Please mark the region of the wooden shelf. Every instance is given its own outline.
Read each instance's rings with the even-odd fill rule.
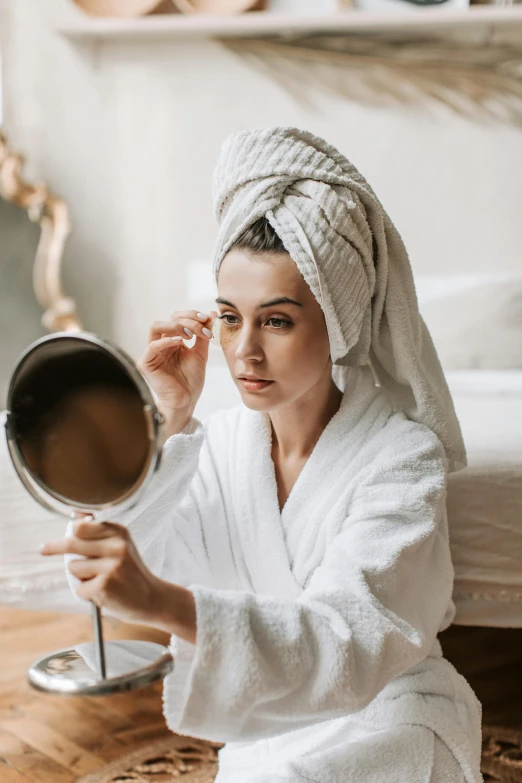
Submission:
[[[140,40],[148,38],[164,39],[206,37],[250,37],[272,35],[290,36],[317,33],[333,34],[357,31],[415,29],[522,26],[522,4],[515,6],[480,5],[458,10],[444,10],[440,7],[419,8],[415,7],[399,12],[386,13],[357,10],[343,11],[325,16],[301,16],[272,14],[265,12],[253,12],[232,16],[182,15],[154,15],[133,19],[83,17],[58,27],[58,32],[74,41],[107,39],[112,40]]]

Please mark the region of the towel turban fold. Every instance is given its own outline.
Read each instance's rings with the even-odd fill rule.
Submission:
[[[269,127],[234,133],[225,140],[214,174],[213,186],[215,214],[219,227],[214,254],[213,269],[216,281],[223,258],[240,235],[259,218],[266,217],[295,263],[323,310],[334,368],[370,364],[380,384],[387,392],[395,409],[403,411],[408,418],[427,425],[441,439],[448,461],[448,472],[463,469],[467,464],[465,447],[449,389],[429,332],[419,312],[411,265],[402,239],[370,186],[352,164],[336,148],[309,132],[291,127]]]

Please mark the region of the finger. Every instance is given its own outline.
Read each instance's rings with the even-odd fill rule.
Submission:
[[[212,331],[206,327],[201,328],[207,328],[208,334],[202,334],[202,339],[196,339],[193,346],[189,349],[197,354],[206,362],[208,359],[209,347],[212,336]],[[201,336],[198,334],[198,338]]]
[[[210,323],[206,324],[192,318],[178,318],[176,322],[179,326],[177,333],[186,340],[191,340],[194,335],[195,335],[204,339],[210,339],[211,333]]]
[[[73,536],[67,538],[49,541],[41,545],[40,552],[43,556],[72,554],[81,555],[87,557],[100,557],[107,553],[103,541],[86,541]]]
[[[174,354],[182,344],[180,336],[174,336],[151,342],[143,355],[137,364],[137,369],[145,373],[157,369],[160,364],[163,363],[170,353]],[[207,334],[202,331],[203,327],[200,325],[196,332],[197,338],[191,348],[187,348],[200,356],[205,362],[208,357],[209,346],[213,332],[209,328]],[[187,340],[191,339],[194,335],[191,329],[191,335],[186,334],[183,339]]]
[[[149,332],[149,343],[160,338],[164,335],[172,336],[176,334],[180,334],[179,323],[173,319],[168,321],[155,321],[151,326]]]
[[[191,340],[195,333],[198,337],[209,340],[211,335],[207,334],[202,330],[206,329],[208,333],[212,330],[207,326],[194,318],[178,317],[169,321],[160,321],[154,322],[149,333],[149,343],[167,336],[180,336],[186,340]]]
[[[181,318],[189,318],[200,322],[204,324],[211,318],[211,314],[203,313],[199,311],[193,310],[188,310],[184,311],[175,311],[171,314],[170,319],[175,321]]]
[[[108,574],[114,567],[114,561],[109,558],[92,558],[88,559],[84,559],[72,560],[68,565],[70,572],[77,578],[83,581],[84,580],[92,579],[101,574]]]
[[[197,324],[195,328],[195,333],[197,337],[201,337],[203,339],[196,339],[190,350],[196,353],[206,362],[208,359],[209,345],[212,338],[212,329],[215,318],[217,315],[217,311],[211,311],[210,318],[205,327],[201,324]]]
[[[160,338],[165,335],[171,336],[175,334],[183,336],[186,340],[191,338],[184,332],[185,327],[189,328],[192,332],[199,327],[205,325],[195,318],[177,316],[167,321],[154,321],[150,329],[149,336],[149,342]]]
[[[117,523],[109,521],[97,522],[99,521],[78,520],[74,525],[74,533],[78,538],[90,540],[91,539],[104,539],[112,536],[116,536],[124,539],[128,538],[128,531],[126,527]]]
[[[137,369],[146,369],[155,368],[156,364],[160,359],[162,363],[170,353],[174,354],[183,344],[181,336],[175,336],[173,337],[166,337],[149,343],[143,355],[137,364]]]
[[[183,332],[183,328],[177,320],[170,320],[168,321],[154,321],[150,328],[148,338],[148,342],[150,343],[159,339],[165,336],[173,336],[177,335],[181,337],[181,333],[186,339],[187,335]]]
[[[103,600],[105,591],[106,575],[104,574],[100,574],[92,579],[83,581],[75,588],[77,597],[87,601],[91,601],[100,607],[103,605]]]

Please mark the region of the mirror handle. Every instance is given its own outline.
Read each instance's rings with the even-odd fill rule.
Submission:
[[[106,679],[106,666],[104,645],[103,630],[101,619],[101,609],[92,601],[92,616],[94,639],[96,661],[98,672],[100,679]]]

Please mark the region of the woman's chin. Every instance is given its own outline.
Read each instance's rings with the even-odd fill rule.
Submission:
[[[268,411],[278,406],[274,399],[269,398],[267,395],[254,392],[250,392],[241,387],[239,387],[240,394],[244,405],[250,409],[258,411]]]
[[[242,393],[241,396],[243,404],[247,407],[253,410],[264,411],[269,410],[274,407],[273,404],[268,403],[266,400],[261,400],[253,395],[246,394]]]

